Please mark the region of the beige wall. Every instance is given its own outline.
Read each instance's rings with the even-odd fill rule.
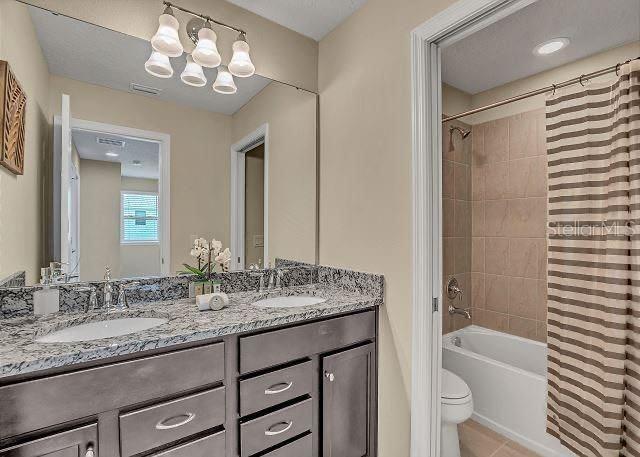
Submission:
[[[257,264],[261,266],[264,258],[264,251],[263,247],[256,246],[254,241],[255,237],[264,235],[264,145],[260,145],[245,154],[245,268],[247,268],[252,264]]]
[[[544,109],[532,111],[474,125],[472,135],[472,246],[471,263],[472,267],[471,300],[474,324],[542,341],[546,340],[546,203],[547,197],[545,120]]]
[[[251,55],[258,74],[295,85],[313,91],[317,90],[318,43],[313,40],[223,0],[182,0],[178,3],[185,8],[211,15],[217,19],[245,30],[251,49]],[[69,0],[53,2],[49,0],[28,0],[27,3],[51,9],[66,15],[147,40],[152,37],[158,26],[158,18],[164,8],[159,0]],[[230,62],[232,44],[238,33],[214,26],[215,31],[218,35],[218,47],[224,62]],[[190,16],[180,12],[175,13],[181,24],[182,43],[185,47],[190,42],[184,30]]]
[[[606,51],[529,77],[518,80],[490,90],[473,95],[471,108],[479,107],[523,93],[560,82],[622,62],[640,56],[640,42],[635,42]],[[544,108],[546,96],[540,95],[468,117],[463,120],[472,124],[477,124],[517,114]],[[612,78],[612,75],[606,75],[598,79],[604,81]]]
[[[160,263],[160,246],[158,242],[155,244],[120,244],[120,277],[124,278],[158,276],[161,274]],[[158,192],[158,180],[152,179],[135,178],[123,176],[121,178],[121,190],[148,192]]]
[[[269,125],[268,163],[269,195],[268,220],[269,225],[268,240],[268,255],[272,262],[276,258],[294,259],[311,263],[315,263],[316,215],[316,96],[273,81],[233,116],[233,142],[235,143],[265,123]]]
[[[366,4],[320,42],[319,67],[321,155],[320,186],[320,263],[385,274],[386,283],[386,301],[380,318],[379,393],[379,457],[405,457],[409,455],[410,431],[411,321],[412,253],[411,133],[410,34],[411,30],[454,2],[447,0],[420,1],[408,0],[369,0]]]
[[[113,279],[120,277],[120,203],[121,169],[120,163],[80,159],[80,260],[80,279],[83,281],[103,279],[106,265],[111,269]]]
[[[46,156],[48,149],[48,69],[40,48],[29,16],[24,6],[11,0],[0,0],[0,59],[7,60],[27,96],[25,128],[25,152],[24,175],[17,176],[0,166],[0,278],[22,270],[26,271],[28,284],[39,281],[39,270],[43,262],[43,222],[45,209],[42,202],[42,178],[46,171]]]
[[[194,238],[200,236],[207,239],[216,238],[229,245],[229,185],[230,165],[229,160],[231,117],[167,102],[144,96],[110,89],[52,75],[50,79],[51,109],[52,114],[60,113],[61,93],[69,94],[71,99],[71,112],[73,118],[100,122],[165,133],[171,135],[171,161],[170,166],[171,192],[171,273],[180,270],[183,262],[192,262],[189,252]]]

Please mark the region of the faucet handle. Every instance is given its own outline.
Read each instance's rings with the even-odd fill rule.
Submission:
[[[104,279],[105,281],[109,281],[112,279],[111,276],[111,271],[109,266],[106,266],[105,269]]]

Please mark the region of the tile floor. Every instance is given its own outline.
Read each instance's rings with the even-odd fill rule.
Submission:
[[[458,426],[461,449],[461,457],[539,457],[537,454],[506,438],[472,420],[469,420]]]

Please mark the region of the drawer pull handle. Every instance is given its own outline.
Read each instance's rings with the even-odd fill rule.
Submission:
[[[165,430],[177,428],[187,424],[193,420],[196,416],[196,414],[188,412],[188,413],[181,414],[164,419],[160,421],[156,424],[155,428],[159,430]],[[185,419],[173,424],[167,425],[166,423],[171,420],[181,417],[184,417]]]
[[[283,421],[272,425],[264,432],[266,436],[273,436],[281,434],[287,431],[292,427],[294,421],[286,422]],[[281,425],[285,425],[285,427],[280,430],[276,431],[271,430],[276,427]]]
[[[287,383],[283,382],[281,383],[275,384],[265,390],[265,395],[273,395],[282,393],[288,390],[293,386],[293,382],[289,382]],[[280,385],[284,385],[284,387],[277,389],[275,388],[278,386],[282,386]]]

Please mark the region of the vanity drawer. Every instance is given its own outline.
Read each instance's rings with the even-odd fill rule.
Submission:
[[[221,431],[221,432],[198,439],[158,453],[152,454],[152,457],[225,457],[225,431]]]
[[[240,338],[240,372],[245,373],[280,364],[307,356],[340,348],[359,342],[375,338],[375,314],[371,311],[357,314],[293,327]]]
[[[224,386],[216,389],[210,390],[134,411],[120,415],[120,427],[121,453],[122,457],[128,457],[214,427],[223,424],[225,419],[225,391]]]
[[[218,343],[205,346],[121,362],[103,366],[0,387],[0,440],[13,436],[80,418],[175,394],[181,390],[189,390],[224,380],[224,343]]]
[[[310,430],[312,426],[312,399],[308,399],[301,402],[282,409],[261,417],[241,424],[241,457],[247,457],[268,448],[283,442],[305,432]]]
[[[252,378],[240,381],[240,414],[244,416],[310,393],[312,388],[313,374],[311,362],[309,361],[283,369],[271,372]]]
[[[312,435],[309,434],[301,438],[274,451],[267,453],[260,457],[312,457]]]

